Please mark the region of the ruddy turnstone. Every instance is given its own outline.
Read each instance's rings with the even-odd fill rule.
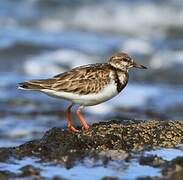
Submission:
[[[80,105],[76,112],[78,118],[84,129],[90,128],[85,119],[81,113],[81,109],[85,106],[90,106],[99,104],[108,100],[120,93],[126,85],[128,81],[128,70],[133,67],[137,68],[146,69],[146,66],[136,64],[132,58],[128,54],[121,52],[123,53],[116,53],[110,57],[107,63],[99,63],[86,65],[74,68],[69,71],[62,73],[48,79],[32,80],[20,83],[19,86],[20,89],[25,89],[39,91],[51,96],[58,98],[65,99],[71,102],[66,111],[68,129],[73,132],[79,132],[73,125],[71,115],[71,109],[74,104],[78,104]]]

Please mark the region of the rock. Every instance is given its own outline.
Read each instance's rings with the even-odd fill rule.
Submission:
[[[150,156],[141,156],[139,160],[139,164],[142,165],[148,165],[154,167],[159,167],[165,164],[166,162],[166,161],[162,159],[162,158],[155,155],[156,156],[152,155]]]
[[[100,161],[104,166],[107,165],[110,160],[123,162],[131,159],[132,155],[138,151],[147,150],[158,147],[166,148],[178,146],[176,145],[183,143],[183,121],[165,121],[151,120],[147,121],[133,120],[124,120],[120,122],[116,121],[102,122],[92,125],[90,129],[86,131],[81,131],[78,133],[72,133],[67,130],[59,128],[53,128],[47,131],[40,140],[33,140],[13,148],[0,148],[0,162],[8,161],[8,159],[21,159],[28,156],[28,157],[33,156],[38,158],[40,163],[42,162],[52,162],[56,164],[62,164],[68,169],[72,168],[78,161],[86,160],[87,159],[94,162]],[[148,157],[139,156],[139,163],[142,165],[146,165],[162,169],[162,177],[170,178],[180,180],[176,177],[181,177],[183,172],[182,163],[183,162],[182,157],[169,161],[164,160],[160,157],[156,156],[146,156]],[[41,175],[41,169],[38,168],[31,165],[27,165],[18,170],[22,173],[16,174],[6,171],[0,171],[0,177],[7,178],[28,178],[30,177],[38,180],[43,178]],[[107,176],[102,179],[116,179],[116,177],[109,177]],[[153,179],[156,177],[146,177],[140,178],[139,179]],[[54,179],[63,179],[63,178],[55,176]]]
[[[161,177],[154,177],[146,176],[148,177],[136,178],[139,180],[145,179],[150,180],[165,180],[163,179],[172,180],[182,180],[183,174],[183,157],[176,157],[176,158],[169,161],[164,160],[160,157],[156,156],[150,156],[148,157],[140,157],[139,162],[142,165],[148,165],[156,168],[161,166],[162,168],[161,173]]]
[[[166,164],[162,170],[162,175],[167,179],[172,180],[170,179],[182,180],[183,174],[183,157],[176,157],[176,158],[166,163]]]
[[[18,176],[16,174],[9,171],[0,171],[0,179],[2,180],[13,179]]]
[[[0,162],[3,162],[7,160],[7,158],[8,160],[10,156],[14,154],[12,152],[13,148],[0,148]]]
[[[117,180],[119,179],[115,177],[111,177],[107,176],[105,177],[104,177],[100,180]]]
[[[86,131],[81,131],[78,133],[72,133],[66,130],[58,128],[53,128],[46,132],[44,136],[40,140],[36,140],[30,141],[26,143],[15,148],[10,148],[0,149],[0,157],[4,157],[1,154],[5,153],[5,157],[8,157],[8,155],[18,156],[19,158],[27,156],[35,156],[45,161],[51,161],[58,162],[64,164],[68,168],[73,167],[75,160],[80,160],[87,156],[87,155],[91,156],[96,153],[104,155],[108,158],[114,159],[119,157],[123,159],[123,158],[128,157],[128,153],[139,150],[155,147],[172,147],[183,142],[183,121],[161,121],[155,120],[147,121],[128,120],[119,122],[117,121],[102,122],[92,125],[90,129]]]
[[[20,169],[22,172],[21,176],[24,177],[30,176],[34,176],[34,178],[38,179],[39,178],[41,169],[37,168],[33,167],[35,166],[29,165],[27,165],[25,166]]]

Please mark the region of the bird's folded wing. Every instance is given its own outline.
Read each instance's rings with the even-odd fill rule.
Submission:
[[[100,91],[108,82],[109,84],[109,69],[105,67],[105,64],[96,64],[94,65],[80,66],[80,67],[72,69],[71,71],[65,72],[57,75],[52,78],[48,79],[33,80],[25,82],[19,84],[19,87],[25,89],[40,90],[47,89],[57,91],[70,92],[78,94],[82,94],[85,95],[91,93],[96,93]]]
[[[96,67],[93,67],[89,66],[91,67],[77,68],[72,70],[68,72],[53,77],[57,79],[53,85],[52,85],[51,89],[56,91],[73,92],[73,93],[85,95],[91,93],[96,93],[103,89],[103,88],[109,81],[109,76],[108,69],[104,69],[100,67],[94,66]]]

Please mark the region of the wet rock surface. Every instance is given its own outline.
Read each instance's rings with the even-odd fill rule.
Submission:
[[[14,148],[0,148],[0,156],[2,160],[8,158],[8,155],[15,155],[20,157],[31,156],[33,155],[45,160],[51,160],[64,161],[71,156],[74,157],[76,153],[78,157],[83,157],[89,153],[94,152],[102,152],[113,150],[123,151],[124,153],[128,153],[134,151],[156,147],[164,147],[169,148],[174,146],[183,142],[183,121],[159,121],[155,120],[147,121],[128,120],[120,122],[118,121],[103,122],[92,125],[89,130],[85,131],[81,131],[78,133],[72,133],[67,130],[59,128],[53,128],[46,132],[43,137],[39,140],[30,141],[24,144]]]
[[[183,143],[183,121],[164,121],[150,120],[148,121],[127,120],[123,121],[113,121],[97,123],[92,125],[88,131],[81,131],[78,133],[72,133],[67,130],[59,128],[53,128],[47,131],[40,140],[33,140],[13,148],[0,148],[0,158],[1,162],[8,162],[11,158],[22,159],[26,157],[34,157],[38,158],[40,163],[50,162],[63,165],[67,169],[74,167],[78,162],[82,162],[87,157],[96,161],[100,159],[105,167],[109,161],[121,160],[127,162],[131,160],[131,156],[132,154],[155,148],[167,148],[174,147],[178,144]],[[162,168],[162,177],[174,177],[175,175],[179,177],[182,173],[183,161],[182,157],[178,157],[170,161],[164,159],[155,155],[143,156],[143,155],[138,158],[139,165],[148,166],[155,168]],[[16,174],[6,171],[1,171],[0,174],[3,178],[17,177],[22,178],[27,177],[31,177],[35,179],[41,179],[41,169],[30,164],[19,169],[20,173]],[[107,176],[102,179],[118,179],[115,177],[107,177]],[[153,177],[144,177],[147,178],[153,179]],[[58,179],[59,177],[53,177]]]
[[[161,177],[151,177],[149,176],[141,178],[138,178],[138,180],[146,179],[149,180],[154,180],[156,179],[161,180],[165,179],[170,180],[174,179],[175,180],[182,180],[183,174],[183,157],[177,157],[170,161],[163,160],[162,158],[155,156],[154,157],[150,156],[151,157],[141,157],[140,159],[140,163],[144,165],[147,165],[155,167],[156,166],[157,168],[157,166],[162,168],[161,173]]]
[[[147,165],[155,167],[159,167],[164,165],[166,162],[166,161],[162,159],[163,158],[156,156],[158,155],[152,156],[154,155],[150,156],[144,156],[146,157],[142,156],[140,157],[139,162],[141,165]]]

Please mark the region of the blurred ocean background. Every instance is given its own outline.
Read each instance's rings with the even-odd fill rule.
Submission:
[[[94,123],[114,119],[183,119],[183,0],[177,0],[76,0],[0,0],[0,147],[19,145],[29,140],[41,137],[45,131],[53,127],[66,127],[65,114],[65,110],[67,106],[67,101],[57,100],[40,93],[34,92],[17,90],[17,83],[26,80],[40,78],[46,78],[80,65],[92,63],[105,62],[108,57],[113,53],[123,51],[128,53],[134,58],[136,62],[146,65],[149,70],[131,70],[129,84],[121,94],[109,101],[100,105],[85,108],[84,112],[88,118],[89,123]]]
[[[57,100],[40,93],[17,90],[17,83],[26,80],[40,78],[46,78],[80,65],[99,62],[105,62],[108,57],[113,53],[123,51],[128,53],[138,62],[147,66],[149,70],[131,70],[129,84],[121,94],[109,101],[100,105],[85,108],[85,112],[88,116],[90,123],[99,121],[119,118],[132,119],[183,119],[183,0],[168,0],[164,1],[154,0],[149,1],[143,0],[124,1],[114,0],[101,0],[97,1],[81,0],[0,0],[0,101],[0,136],[8,138],[11,142],[7,141],[5,145],[3,137],[1,138],[0,145],[7,146],[21,143],[28,139],[43,133],[47,129],[56,126],[66,127],[64,112],[68,102]]]

